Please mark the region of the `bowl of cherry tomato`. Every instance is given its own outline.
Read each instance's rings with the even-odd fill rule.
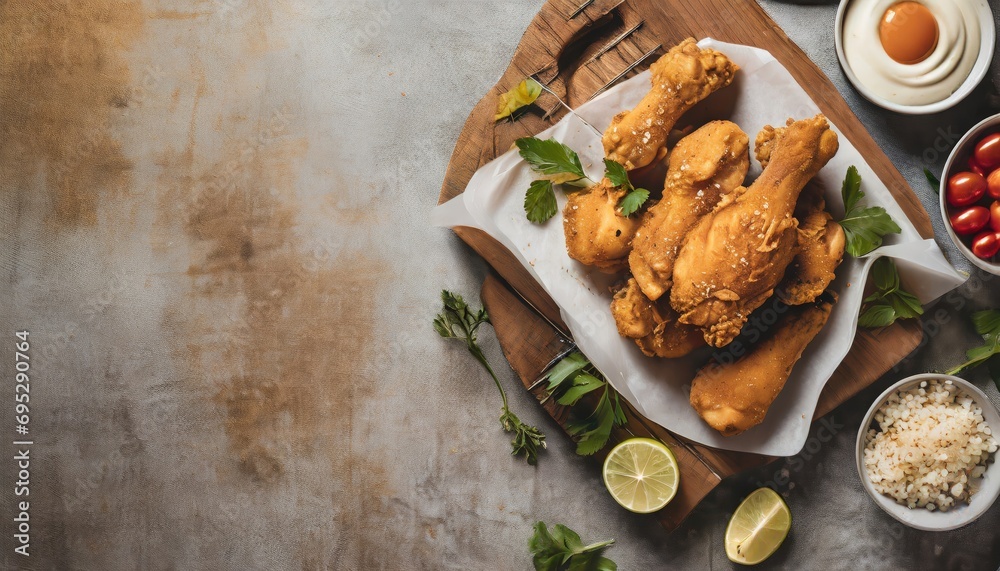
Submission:
[[[940,197],[941,212],[949,235],[960,251],[976,266],[990,273],[1000,275],[1000,113],[984,120],[975,126],[959,141],[946,162],[941,180]]]

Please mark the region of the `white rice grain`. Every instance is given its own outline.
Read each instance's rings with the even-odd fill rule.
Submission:
[[[867,434],[863,458],[868,476],[876,490],[911,508],[947,511],[962,502],[968,502],[985,470],[988,461],[998,446],[982,414],[982,409],[968,397],[959,394],[958,388],[948,380],[932,380],[910,390],[894,393],[873,417],[879,429],[871,428]]]

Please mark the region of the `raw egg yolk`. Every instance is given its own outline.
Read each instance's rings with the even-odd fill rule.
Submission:
[[[921,62],[933,52],[938,40],[938,24],[932,13],[922,4],[912,1],[902,1],[890,6],[882,17],[879,27],[879,34],[882,46],[890,58],[902,64],[913,64]]]

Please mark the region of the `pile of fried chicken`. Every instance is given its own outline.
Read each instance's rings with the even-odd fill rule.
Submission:
[[[692,38],[673,48],[651,66],[652,88],[635,108],[616,115],[603,136],[605,155],[625,166],[632,176],[665,161],[667,168],[661,196],[631,216],[623,216],[617,205],[625,192],[605,179],[587,191],[571,194],[564,211],[564,229],[568,254],[581,263],[623,276],[610,304],[620,335],[632,339],[650,357],[678,358],[706,346],[724,348],[740,335],[754,311],[770,300],[785,308],[775,325],[752,336],[757,340],[731,360],[713,360],[699,370],[691,385],[690,402],[703,420],[724,435],[736,435],[760,423],[807,346],[825,325],[837,296],[827,290],[844,255],[845,233],[827,210],[821,191],[808,183],[838,150],[838,140],[824,116],[788,121],[786,127],[766,127],[755,137],[754,152],[764,171],[748,186],[743,186],[750,164],[748,135],[732,122],[719,120],[704,124],[667,149],[672,129],[684,113],[712,93],[729,85],[739,68],[722,53],[698,47]]]

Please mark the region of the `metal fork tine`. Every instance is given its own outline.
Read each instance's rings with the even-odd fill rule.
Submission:
[[[652,56],[663,47],[661,43],[654,48],[646,53],[611,80],[604,85],[588,98],[588,101],[593,99],[597,96],[605,91]]]
[[[578,16],[582,12],[596,0],[587,0],[582,4],[570,15],[568,19],[571,20]]]
[[[582,65],[588,65],[616,46],[633,33],[637,31],[645,22],[641,21],[614,39],[602,48]]]

